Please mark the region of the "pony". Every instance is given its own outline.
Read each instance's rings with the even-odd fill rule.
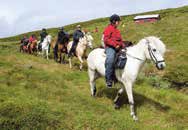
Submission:
[[[52,40],[52,36],[51,35],[48,35],[44,38],[43,42],[41,43],[42,44],[42,57],[45,57],[46,56],[47,60],[49,59],[49,48]],[[44,56],[44,55],[46,55]]]
[[[76,48],[75,53],[78,58],[80,62],[80,70],[82,70],[83,66],[83,58],[86,54],[86,50],[88,46],[91,50],[93,47],[92,43],[93,39],[93,37],[89,34],[91,33],[86,33],[88,34],[85,34],[83,38],[80,38],[78,44]],[[67,48],[68,52],[69,52],[73,43],[73,41],[72,41],[68,43]],[[69,67],[72,68],[71,57],[69,57]]]
[[[115,72],[116,77],[118,81],[119,82],[120,82],[122,86],[119,90],[116,97],[114,101],[115,108],[119,108],[120,107],[119,103],[119,99],[123,92],[126,90],[127,95],[130,106],[130,113],[133,118],[133,120],[138,120],[137,116],[136,116],[134,108],[133,87],[134,83],[142,65],[144,64],[147,59],[153,61],[158,69],[160,70],[164,69],[166,65],[163,56],[166,50],[166,48],[164,44],[159,38],[152,36],[141,39],[136,45],[129,47],[127,47],[126,52],[127,58],[127,62],[124,68],[122,69],[116,69]],[[106,57],[104,49],[98,48],[90,52],[87,59],[88,69],[89,80],[91,93],[92,96],[95,96],[97,91],[95,83],[96,79],[100,77],[105,75],[105,61]]]
[[[62,56],[63,52],[65,54],[69,53],[67,51],[67,46],[69,42],[69,38],[70,38],[68,34],[66,34],[64,38],[63,38],[61,42],[58,42],[57,49],[55,48],[56,42],[55,40],[52,44],[52,46],[54,53],[54,59],[55,61],[61,63],[59,64],[64,63],[65,63],[65,56],[64,54],[62,58]]]

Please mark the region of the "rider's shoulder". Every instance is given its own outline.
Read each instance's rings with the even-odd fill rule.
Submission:
[[[114,30],[114,27],[113,26],[109,24],[104,30],[104,32],[108,32]]]

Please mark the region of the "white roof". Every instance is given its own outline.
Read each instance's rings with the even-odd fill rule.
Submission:
[[[159,16],[159,14],[154,14],[152,15],[142,15],[134,17],[134,20],[140,19],[151,18],[158,18]]]

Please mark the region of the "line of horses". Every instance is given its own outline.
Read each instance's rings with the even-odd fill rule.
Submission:
[[[64,37],[67,38],[66,42],[62,43],[58,43],[57,47],[58,47],[57,51],[54,50],[56,42],[55,38],[54,40],[53,40],[51,35],[47,35],[44,39],[42,43],[41,42],[36,40],[31,42],[29,46],[25,45],[20,47],[20,51],[23,52],[31,54],[35,54],[40,55],[48,60],[49,58],[49,52],[51,47],[53,50],[54,56],[54,60],[60,63],[65,63],[65,58],[70,50],[73,43],[73,41],[71,41],[70,42],[69,37]],[[79,59],[80,63],[80,70],[82,70],[83,66],[83,58],[86,57],[86,52],[87,48],[93,49],[93,43],[92,45],[93,39],[93,38],[89,33],[85,33],[83,38],[80,38],[77,46],[75,50],[75,56]],[[69,57],[68,59],[69,61],[69,65],[71,69],[72,67],[72,57]],[[41,45],[41,49],[38,48],[40,48],[39,46]]]
[[[165,62],[164,57],[163,57],[166,50],[166,47],[164,43],[158,38],[154,36],[149,36],[151,37],[146,37],[142,39],[136,44],[125,49],[127,57],[127,62],[124,68],[122,69],[116,69],[115,72],[116,77],[121,86],[114,101],[114,104],[115,108],[120,108],[120,98],[122,94],[122,93],[126,91],[128,98],[128,99],[130,106],[130,115],[132,116],[133,120],[138,120],[138,119],[135,112],[135,105],[133,95],[133,86],[136,79],[140,70],[144,63],[147,63],[146,60],[151,60],[155,64],[157,69],[161,70],[165,68]],[[96,48],[91,51],[88,56],[87,61],[88,69],[89,81],[91,93],[92,96],[96,96],[97,89],[96,85],[96,81],[99,77],[103,76],[104,78],[105,74],[105,63],[106,55],[104,49],[105,48]],[[93,48],[92,42],[93,40],[92,36],[88,34],[85,34],[83,38],[80,39],[78,45],[76,49],[76,55],[78,58],[80,62],[80,69],[82,69],[83,65],[83,58],[85,54],[87,47]],[[52,48],[56,47],[55,46],[55,41],[52,41],[52,38],[49,34],[42,43],[42,52],[41,50],[42,55],[48,59],[48,55],[49,53],[48,51],[51,44]],[[61,57],[63,53],[65,55],[62,57],[65,57],[70,48],[73,42],[68,40],[67,43],[63,44],[58,44],[58,60],[60,63],[65,59]],[[32,47],[39,45],[37,44],[41,41],[36,42],[36,41],[30,45],[30,52],[34,52],[36,50]],[[69,63],[71,69],[72,67],[71,58],[69,58]]]

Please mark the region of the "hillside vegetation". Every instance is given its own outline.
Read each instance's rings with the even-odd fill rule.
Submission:
[[[73,59],[74,64],[73,69],[69,69],[68,64],[63,65],[55,63],[52,59],[48,61],[40,57],[19,53],[19,43],[17,42],[24,34],[8,38],[0,39],[0,125],[0,129],[79,129],[88,129],[126,130],[124,129],[132,130],[136,129],[143,130],[159,130],[163,129],[168,130],[181,130],[188,129],[188,90],[187,86],[188,78],[188,44],[188,6],[179,8],[162,10],[144,13],[142,14],[148,14],[159,13],[161,16],[161,20],[155,23],[135,24],[132,19],[136,15],[122,16],[122,24],[120,28],[124,39],[137,42],[144,37],[153,35],[160,37],[167,47],[167,51],[165,58],[167,66],[164,71],[158,71],[151,62],[144,66],[136,82],[134,89],[134,95],[139,122],[135,122],[131,119],[126,93],[122,99],[123,107],[119,110],[113,109],[113,100],[119,88],[118,84],[112,89],[106,89],[103,78],[97,81],[97,97],[93,99],[90,95],[90,89],[88,81],[87,68],[86,63],[83,71],[78,71],[78,60]],[[84,29],[93,30],[98,26],[99,33],[92,33],[94,40],[94,47],[100,46],[100,41],[103,29],[108,23],[108,17],[80,23]],[[64,27],[71,34],[78,23]],[[47,30],[54,38],[57,34],[57,28]],[[26,36],[34,33],[39,34],[39,31],[27,33]],[[124,23],[125,27],[122,26]]]

